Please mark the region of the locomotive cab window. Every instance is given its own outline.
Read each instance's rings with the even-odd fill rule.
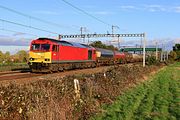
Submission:
[[[50,47],[50,44],[42,44],[41,46],[41,50],[49,51]]]
[[[53,45],[52,50],[52,51],[57,52],[59,51],[59,47],[57,45]]]
[[[40,44],[32,44],[31,49],[32,50],[39,50],[40,48]]]

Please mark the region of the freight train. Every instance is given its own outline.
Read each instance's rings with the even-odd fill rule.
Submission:
[[[63,41],[64,40],[58,40],[47,38],[39,38],[37,39],[32,41],[30,46],[29,59],[29,63],[28,61],[29,66],[33,73],[34,72],[53,72],[62,71],[70,69],[76,69],[91,68],[99,66],[108,65],[112,65],[122,63],[137,61],[141,61],[141,57],[137,59],[134,58],[132,54],[125,53],[117,51],[110,50],[99,48],[94,47],[87,45],[79,43]]]

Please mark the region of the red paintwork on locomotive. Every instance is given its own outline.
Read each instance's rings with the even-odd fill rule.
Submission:
[[[126,56],[124,55],[126,54],[116,51],[114,53],[114,58],[117,59],[125,59]]]
[[[88,49],[86,48],[81,48],[69,46],[60,46],[60,54],[59,52],[60,58],[59,56],[60,60],[88,60]]]
[[[125,58],[128,57],[123,53],[116,51],[104,49],[99,49],[86,45],[78,43],[64,41],[60,41],[52,39],[46,38],[38,38],[40,39],[33,40],[31,43],[32,48],[30,49],[29,60],[29,65],[33,72],[40,71],[40,72],[45,71],[45,72],[50,71],[50,72],[54,71],[63,70],[74,68],[81,68],[94,67],[98,66],[111,64],[113,63],[115,64],[127,62]],[[36,45],[36,44],[40,44],[41,45]]]
[[[81,62],[87,60],[94,60],[95,62],[96,58],[95,49],[93,48],[83,47],[83,48],[75,46],[65,46],[60,44],[60,43],[52,41],[52,40],[47,38],[42,40],[36,39],[38,40],[33,40],[31,43],[31,47],[33,43],[34,44],[50,44],[50,47],[49,52],[51,52],[51,61],[54,62],[62,62],[60,61],[67,62],[65,61],[70,62],[77,61]],[[52,46],[54,45],[58,45],[59,49],[59,51],[55,52],[56,51],[52,51]],[[92,59],[88,59],[88,51],[91,50],[92,52]],[[36,50],[32,50],[30,51],[37,52]],[[38,52],[46,52],[44,51],[39,51],[38,49]]]

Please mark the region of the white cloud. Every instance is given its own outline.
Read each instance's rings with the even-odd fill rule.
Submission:
[[[176,6],[178,7],[174,7],[174,11],[178,13],[180,13],[180,6]]]
[[[148,5],[139,5],[135,6],[131,5],[121,6],[120,7],[121,10],[130,11],[136,11],[134,10],[139,11],[156,12],[171,12],[180,13],[180,6],[169,6],[159,5],[152,4]]]
[[[0,42],[2,46],[13,46],[11,45],[18,46],[29,46],[31,39],[27,38],[16,38],[8,36],[0,36]]]
[[[129,11],[141,9],[139,7],[130,5],[126,5],[124,6],[120,6],[120,9],[125,11]]]
[[[168,11],[168,8],[164,7],[166,6],[156,5],[146,5],[144,6],[147,11],[153,12],[164,11]]]
[[[17,32],[12,35],[14,36],[19,36],[27,34],[22,32],[21,32]]]
[[[120,6],[121,9],[136,9],[136,7],[134,6],[129,5],[125,6]]]
[[[180,38],[176,38],[174,41],[175,44],[178,44],[176,43],[180,44]]]

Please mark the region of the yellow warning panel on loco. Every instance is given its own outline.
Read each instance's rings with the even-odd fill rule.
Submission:
[[[34,52],[30,51],[29,54],[29,62],[33,62],[42,63],[51,63],[51,52]]]

